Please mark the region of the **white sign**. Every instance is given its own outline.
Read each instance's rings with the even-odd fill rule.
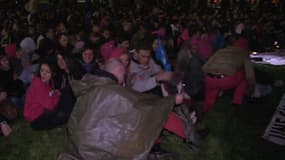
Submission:
[[[285,145],[285,94],[284,94],[274,114],[272,119],[265,132],[263,136],[263,138],[271,142],[281,145]]]

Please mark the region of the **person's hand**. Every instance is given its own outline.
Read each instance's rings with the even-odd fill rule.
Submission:
[[[181,93],[177,94],[176,95],[176,100],[175,101],[176,105],[178,105],[182,103],[183,103],[184,96],[182,95],[184,94],[179,94]]]
[[[4,121],[5,122],[1,122],[0,124],[1,130],[4,136],[6,137],[10,135],[12,131],[11,127]]]
[[[173,72],[161,72],[156,75],[156,80],[159,81],[168,81],[172,80],[173,76]]]

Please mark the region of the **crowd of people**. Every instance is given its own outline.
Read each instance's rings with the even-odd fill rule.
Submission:
[[[155,94],[161,97],[168,94],[178,93],[172,88],[181,82],[183,87],[179,92],[183,93],[185,103],[190,109],[196,101],[202,101],[201,111],[206,113],[213,108],[218,97],[222,95],[223,90],[235,89],[232,103],[237,106],[242,105],[245,95],[251,96],[258,81],[255,77],[256,73],[249,56],[250,51],[262,51],[272,47],[280,48],[284,42],[285,14],[265,13],[260,15],[256,12],[239,8],[229,9],[190,9],[178,4],[174,8],[159,6],[135,6],[118,10],[89,5],[82,8],[56,8],[52,5],[28,12],[23,5],[14,10],[1,11],[0,18],[1,24],[0,47],[0,111],[1,131],[4,136],[8,136],[12,132],[12,128],[9,123],[21,114],[34,130],[51,129],[67,122],[71,114],[77,98],[72,87],[72,82],[84,73],[102,77],[108,77],[116,81],[121,85],[137,92]],[[171,112],[165,128],[187,140],[184,122],[177,117],[176,113]],[[162,50],[167,54],[160,58],[155,55]],[[175,120],[175,126],[181,126],[177,128],[170,125]],[[165,59],[169,62],[168,67],[165,66]]]

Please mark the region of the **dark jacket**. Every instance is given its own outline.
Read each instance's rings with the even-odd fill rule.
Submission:
[[[176,67],[176,71],[179,73],[183,74],[182,77],[182,81],[185,85],[184,87],[184,91],[189,95],[193,97],[198,96],[202,96],[204,89],[204,73],[202,69],[204,62],[203,58],[198,54],[194,54],[190,56],[192,57],[185,57],[182,55],[178,55],[178,58]]]

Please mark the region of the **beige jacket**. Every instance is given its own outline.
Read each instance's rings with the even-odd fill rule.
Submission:
[[[245,73],[246,78],[249,84],[255,84],[255,77],[253,65],[250,59],[249,53],[246,51],[240,48],[232,46],[231,46],[224,48],[217,51],[213,56],[209,58],[209,60],[204,64],[203,69],[205,73],[220,74],[229,75],[233,75],[237,71],[242,69]]]

